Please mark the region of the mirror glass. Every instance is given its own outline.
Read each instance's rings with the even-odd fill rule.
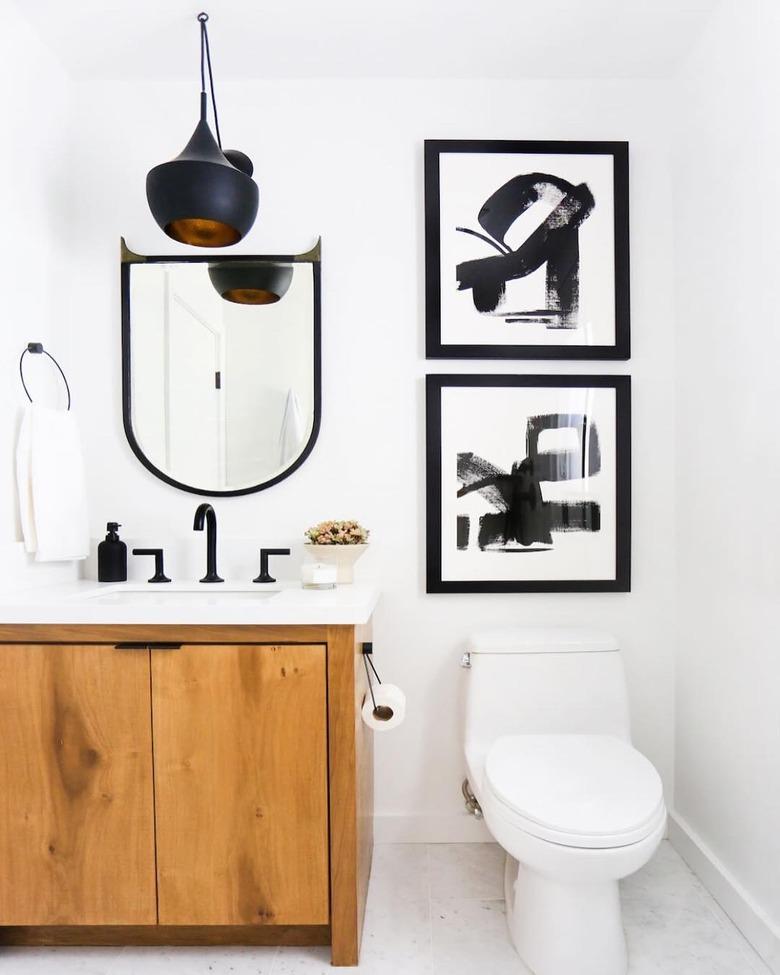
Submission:
[[[208,495],[243,494],[270,486],[300,465],[312,448],[319,425],[319,247],[300,257],[150,258],[123,252],[123,363],[125,428],[133,451],[154,474],[182,489]]]

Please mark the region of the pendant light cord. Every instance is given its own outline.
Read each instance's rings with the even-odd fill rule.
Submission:
[[[204,12],[200,12],[197,18],[201,27],[201,62],[200,66],[201,70],[201,91],[204,95],[206,91],[205,71],[207,66],[216,135],[218,145],[221,150],[222,147],[218,116],[215,95],[209,43],[206,23],[208,19],[208,14]]]

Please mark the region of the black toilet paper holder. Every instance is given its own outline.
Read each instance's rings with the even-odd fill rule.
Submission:
[[[386,721],[393,717],[393,709],[385,705],[377,705],[374,693],[373,684],[369,670],[369,666],[375,677],[378,684],[382,683],[372,659],[373,651],[373,642],[363,642],[361,647],[369,690],[373,707],[373,715],[377,720]]]

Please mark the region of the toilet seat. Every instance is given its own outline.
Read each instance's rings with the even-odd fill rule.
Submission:
[[[498,805],[502,818],[531,835],[562,846],[590,849],[618,848],[640,842],[656,830],[666,814],[660,777],[652,764],[626,741],[607,735],[517,735],[501,737],[493,743],[486,756],[484,785]]]

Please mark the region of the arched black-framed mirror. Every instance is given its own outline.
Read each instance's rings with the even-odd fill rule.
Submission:
[[[308,252],[297,255],[141,255],[131,251],[121,239],[122,356],[123,425],[130,447],[144,466],[161,480],[184,491],[205,496],[239,496],[263,490],[289,476],[307,459],[318,436],[321,416],[320,241]]]

